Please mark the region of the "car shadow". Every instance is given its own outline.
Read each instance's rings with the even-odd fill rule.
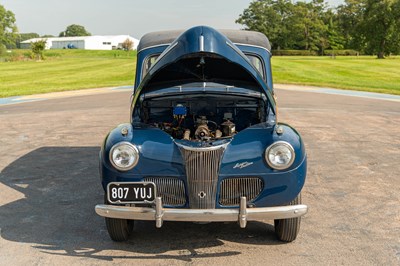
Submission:
[[[162,228],[156,230],[154,222],[136,221],[134,235],[128,242],[117,243],[110,240],[105,226],[104,219],[96,215],[94,211],[94,206],[103,201],[103,191],[101,187],[98,171],[98,147],[42,147],[23,156],[6,167],[0,174],[0,189],[5,186],[9,194],[22,195],[19,199],[0,205],[0,229],[1,237],[9,241],[29,243],[40,252],[63,256],[89,257],[96,259],[110,261],[117,258],[142,259],[172,259],[186,261],[190,261],[195,258],[233,256],[241,254],[240,249],[236,250],[217,249],[213,252],[206,248],[223,246],[225,241],[256,245],[278,245],[282,243],[275,238],[272,225],[259,222],[249,223],[247,229],[240,229],[236,223],[220,223],[200,224],[177,222],[165,222]],[[125,255],[113,255],[112,250],[124,251],[115,253]]]

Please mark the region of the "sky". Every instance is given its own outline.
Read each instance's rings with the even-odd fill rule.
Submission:
[[[239,29],[244,27],[234,22],[253,0],[145,0],[28,0],[0,0],[0,4],[15,14],[18,28],[20,33],[34,32],[42,35],[49,34],[57,36],[60,32],[65,30],[68,25],[77,24],[84,26],[92,35],[129,35],[138,39],[148,32],[172,29],[186,29],[200,24],[222,29]],[[326,0],[332,7],[341,4],[345,0]]]

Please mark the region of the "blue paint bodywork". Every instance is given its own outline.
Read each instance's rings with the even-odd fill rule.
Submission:
[[[235,45],[224,36],[209,27],[196,27],[185,32],[175,41],[170,45],[162,45],[139,51],[138,56],[135,90],[131,105],[132,119],[130,123],[120,125],[110,132],[105,139],[100,154],[100,170],[102,183],[104,190],[109,182],[140,182],[146,177],[175,177],[182,180],[187,188],[187,183],[183,159],[177,143],[183,141],[174,139],[161,129],[139,122],[135,120],[135,113],[143,98],[152,93],[162,92],[177,95],[189,95],[195,93],[235,94],[235,90],[220,91],[212,88],[192,88],[186,89],[187,93],[174,90],[172,86],[162,88],[151,84],[165,68],[187,56],[199,54],[207,56],[216,55],[227,60],[233,65],[239,66],[249,77],[253,85],[243,88],[237,88],[236,92],[240,94],[255,95],[264,101],[268,115],[264,122],[245,128],[228,140],[220,140],[228,143],[223,155],[220,167],[217,194],[219,194],[219,185],[223,179],[238,177],[260,177],[264,183],[264,189],[256,199],[252,202],[255,207],[264,207],[284,205],[291,201],[300,193],[306,179],[307,162],[305,148],[301,138],[297,131],[288,125],[276,122],[276,108],[274,99],[270,59],[271,55],[265,48],[240,44]],[[109,160],[109,152],[113,145],[122,141],[132,142],[138,149],[140,156],[139,162],[133,169],[126,172],[120,172],[113,167]],[[268,166],[264,158],[266,148],[276,141],[285,141],[291,144],[295,151],[295,160],[291,167],[285,170],[275,170]],[[261,58],[264,65],[265,77],[254,68],[247,58],[248,53]],[[146,59],[156,54],[162,54],[144,77],[142,70]],[[248,167],[240,168],[234,166],[241,163],[249,163]],[[283,129],[283,134],[277,134],[276,128],[279,124]],[[199,36],[203,36],[205,45],[199,45]],[[122,128],[128,128],[128,135],[121,134]],[[217,199],[216,208],[227,208],[220,205]],[[183,208],[188,207],[188,198],[186,204]]]

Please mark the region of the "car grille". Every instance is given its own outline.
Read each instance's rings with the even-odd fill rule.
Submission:
[[[248,202],[252,201],[259,195],[262,190],[264,185],[262,180],[260,178],[252,177],[243,177],[239,178],[234,178],[226,179],[221,182],[220,189],[220,194],[219,203],[224,206],[232,206],[239,205],[240,201],[240,197],[245,196],[247,201]]]
[[[162,198],[163,205],[176,206],[182,206],[186,204],[185,189],[184,182],[180,179],[168,177],[147,177],[143,179],[146,182],[151,182],[155,183],[156,187],[157,196]]]
[[[189,202],[190,208],[195,209],[214,209],[215,207],[218,176],[219,169],[221,160],[225,147],[214,147],[206,150],[202,149],[197,150],[181,147],[181,151],[184,159],[188,186]]]

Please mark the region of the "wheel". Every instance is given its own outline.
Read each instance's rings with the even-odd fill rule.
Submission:
[[[108,233],[110,237],[113,241],[115,241],[119,242],[128,240],[133,231],[134,224],[134,220],[121,219],[113,218],[107,218],[106,216],[105,220]],[[108,204],[107,198],[105,194],[105,203]]]
[[[133,227],[134,221],[132,220],[123,219],[109,218],[106,217],[105,220],[106,221],[106,225],[110,238],[114,241],[115,241],[119,242],[128,240],[133,231]]]
[[[275,232],[280,240],[286,242],[291,242],[295,240],[298,234],[300,229],[301,217],[300,217],[295,218],[283,219],[274,220],[275,230]],[[294,205],[301,204],[301,192],[295,199],[288,204],[289,205]]]

